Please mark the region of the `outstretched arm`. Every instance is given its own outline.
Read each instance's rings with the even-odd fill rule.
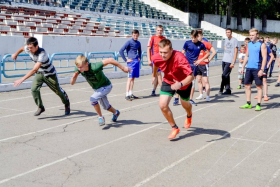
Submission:
[[[27,79],[31,76],[36,73],[41,66],[42,64],[41,62],[37,62],[37,64],[36,62],[32,70],[28,72],[25,76],[20,79],[16,80],[14,83],[14,87],[16,87],[20,85],[23,81]]]
[[[16,60],[18,55],[22,52],[24,51],[24,46],[22,46],[18,51],[11,56],[13,60]]]
[[[112,58],[107,58],[109,59],[105,59],[101,62],[103,62],[103,67],[107,66],[107,65],[111,64],[116,66],[124,72],[127,73],[131,70],[127,67],[122,66],[121,64],[114,59]]]
[[[78,70],[77,72],[74,73],[72,79],[71,77],[71,81],[70,84],[73,85],[74,85],[79,74]]]

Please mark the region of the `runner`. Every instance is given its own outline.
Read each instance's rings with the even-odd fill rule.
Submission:
[[[252,81],[254,80],[257,87],[258,97],[258,102],[255,108],[256,111],[260,111],[261,109],[262,91],[262,85],[263,83],[262,78],[264,70],[267,60],[267,48],[265,44],[259,41],[258,40],[258,30],[254,28],[249,31],[250,37],[251,42],[248,43],[248,50],[245,57],[242,68],[241,72],[242,74],[247,63],[247,65],[245,77],[245,83],[246,95],[247,103],[239,108],[246,109],[250,109],[252,108],[251,101],[251,89]]]
[[[204,98],[203,93],[203,85],[205,86],[206,92],[206,101],[210,102],[210,86],[208,76],[209,78],[209,64],[212,59],[213,61],[213,59],[217,53],[213,46],[208,42],[203,40],[203,35],[202,31],[198,31],[198,41],[202,42],[205,46],[208,51],[211,51],[211,57],[210,55],[209,59],[205,59],[205,60],[200,62],[199,64],[195,63],[193,64],[197,65],[197,76],[198,86],[200,94],[200,95],[195,99],[200,100]],[[205,54],[206,53],[202,50],[199,55],[198,60],[203,58]]]
[[[129,73],[128,74],[128,78],[126,88],[126,95],[125,99],[128,101],[132,101],[134,99],[138,99],[138,97],[134,95],[133,94],[133,90],[134,82],[135,78],[139,78],[140,68],[140,63],[142,51],[141,50],[141,44],[138,40],[139,35],[139,31],[137,30],[133,30],[132,33],[132,38],[126,42],[124,46],[121,48],[119,52],[124,61],[126,62],[128,67],[130,67],[132,71]],[[124,50],[126,50],[128,59],[127,60],[124,54]]]
[[[229,95],[231,94],[230,83],[230,74],[232,70],[233,69],[237,58],[238,50],[238,42],[236,38],[232,37],[232,29],[228,28],[226,30],[226,34],[227,38],[225,39],[224,50],[224,54],[222,62],[222,68],[223,72],[222,75],[222,79],[219,93],[217,94],[220,95]],[[224,93],[223,91],[225,87],[226,91]]]
[[[68,97],[66,93],[60,86],[57,76],[55,67],[51,63],[48,57],[47,53],[44,49],[39,47],[37,38],[31,37],[27,40],[27,45],[20,48],[16,53],[12,55],[12,60],[16,60],[18,55],[24,51],[30,56],[32,60],[35,64],[32,70],[28,72],[25,76],[20,79],[15,81],[14,84],[15,87],[20,85],[24,81],[30,77],[34,74],[36,74],[33,80],[31,90],[33,98],[35,102],[38,107],[37,111],[34,114],[34,116],[38,116],[45,111],[45,108],[42,101],[41,97],[40,90],[44,82],[54,93],[55,93],[59,96],[65,106],[65,115],[70,115],[70,103]]]
[[[152,59],[153,55],[154,55],[159,52],[159,47],[158,45],[161,40],[166,38],[163,36],[162,35],[163,31],[163,27],[162,25],[158,25],[156,28],[156,35],[152,36],[149,40],[147,48],[147,56],[149,65],[153,68],[153,64]],[[154,82],[154,86],[152,92],[150,96],[156,96],[155,92],[158,84],[159,84],[160,87],[162,83],[162,77],[160,69],[158,69],[157,75],[155,80]]]
[[[199,64],[203,61],[208,58],[210,54],[208,50],[207,50],[205,46],[202,42],[198,41],[198,31],[196,30],[192,30],[191,32],[191,36],[192,40],[190,40],[186,41],[183,47],[182,52],[186,57],[191,67],[193,72],[194,78],[196,78],[197,72],[197,64]],[[193,97],[195,86],[195,81],[194,79],[192,86],[190,98],[190,102],[191,104],[196,106],[197,104],[193,101]],[[198,60],[199,55],[201,50],[205,52],[206,53],[204,57]]]
[[[181,52],[173,50],[171,41],[167,39],[162,39],[159,44],[159,54],[154,55],[152,59],[154,63],[153,75],[153,79],[152,84],[154,83],[158,69],[159,67],[164,74],[163,82],[160,93],[159,105],[163,114],[171,126],[172,128],[171,134],[167,137],[173,140],[180,131],[179,127],[176,124],[172,112],[169,107],[170,100],[175,93],[178,93],[180,96],[182,107],[186,110],[187,116],[184,124],[184,128],[188,129],[191,125],[192,117],[192,106],[189,101],[192,84],[192,82],[194,79],[191,68],[186,58]]]
[[[87,58],[82,55],[80,55],[76,58],[75,63],[77,67],[75,67],[75,72],[71,80],[71,85],[74,85],[79,74],[81,74],[87,81],[93,89],[94,90],[94,94],[90,97],[91,104],[95,109],[99,117],[99,124],[100,126],[105,125],[105,119],[101,111],[100,106],[98,102],[99,101],[102,106],[104,110],[107,110],[113,113],[113,116],[112,121],[115,123],[120,114],[120,112],[111,106],[108,100],[107,96],[110,92],[112,89],[112,85],[109,79],[104,75],[103,71],[102,71],[104,66],[106,66],[110,64],[114,65],[121,69],[123,71],[127,73],[131,70],[127,67],[124,67],[119,63],[115,60],[113,58],[105,59],[103,61],[95,63],[89,63]]]

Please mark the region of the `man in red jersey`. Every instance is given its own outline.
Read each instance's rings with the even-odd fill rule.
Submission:
[[[169,105],[170,101],[175,93],[179,94],[180,96],[182,107],[187,111],[187,117],[185,121],[184,126],[186,129],[190,127],[192,119],[192,106],[189,102],[190,95],[192,86],[192,82],[194,78],[191,68],[184,54],[179,51],[173,50],[171,41],[167,39],[162,39],[159,43],[159,53],[155,54],[152,59],[154,64],[153,72],[153,76],[152,85],[156,78],[157,70],[160,68],[164,75],[160,93],[159,105],[163,114],[171,126],[172,128],[171,134],[167,137],[170,139],[174,139],[180,130],[176,124],[171,110],[170,111]]]
[[[216,51],[212,45],[208,42],[203,40],[203,35],[202,31],[198,31],[198,41],[202,42],[205,46],[207,50],[211,52],[211,56],[207,59],[204,60],[199,63],[196,63],[200,61],[198,61],[193,64],[197,66],[197,76],[198,86],[200,94],[200,95],[195,99],[200,100],[204,98],[203,93],[203,86],[205,87],[207,96],[206,97],[206,101],[210,102],[210,86],[208,78],[209,76],[209,65],[210,61],[214,58],[217,52]],[[206,54],[202,49],[199,55],[198,60],[203,58]]]
[[[163,26],[159,25],[156,28],[156,35],[153,36],[149,39],[147,49],[147,57],[149,65],[153,67],[152,57],[159,52],[159,45],[158,45],[161,40],[166,38],[163,35],[162,37],[163,30]],[[157,75],[155,80],[153,90],[151,94],[151,96],[156,96],[155,91],[157,87],[158,83],[161,87],[162,82],[162,78],[160,69],[158,69]]]

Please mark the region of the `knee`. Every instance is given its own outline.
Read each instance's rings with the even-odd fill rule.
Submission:
[[[166,112],[169,110],[168,105],[162,104],[158,105],[160,106],[161,111],[165,113]]]

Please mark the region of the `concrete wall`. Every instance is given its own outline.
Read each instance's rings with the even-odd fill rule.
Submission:
[[[162,12],[166,12],[170,15],[171,15],[175,18],[179,18],[179,20],[183,22],[188,25],[189,25],[189,19],[190,21],[189,14],[190,13],[186,13],[179,10],[168,5],[157,0],[139,0],[149,5],[152,7],[155,7],[157,9],[162,10]]]

